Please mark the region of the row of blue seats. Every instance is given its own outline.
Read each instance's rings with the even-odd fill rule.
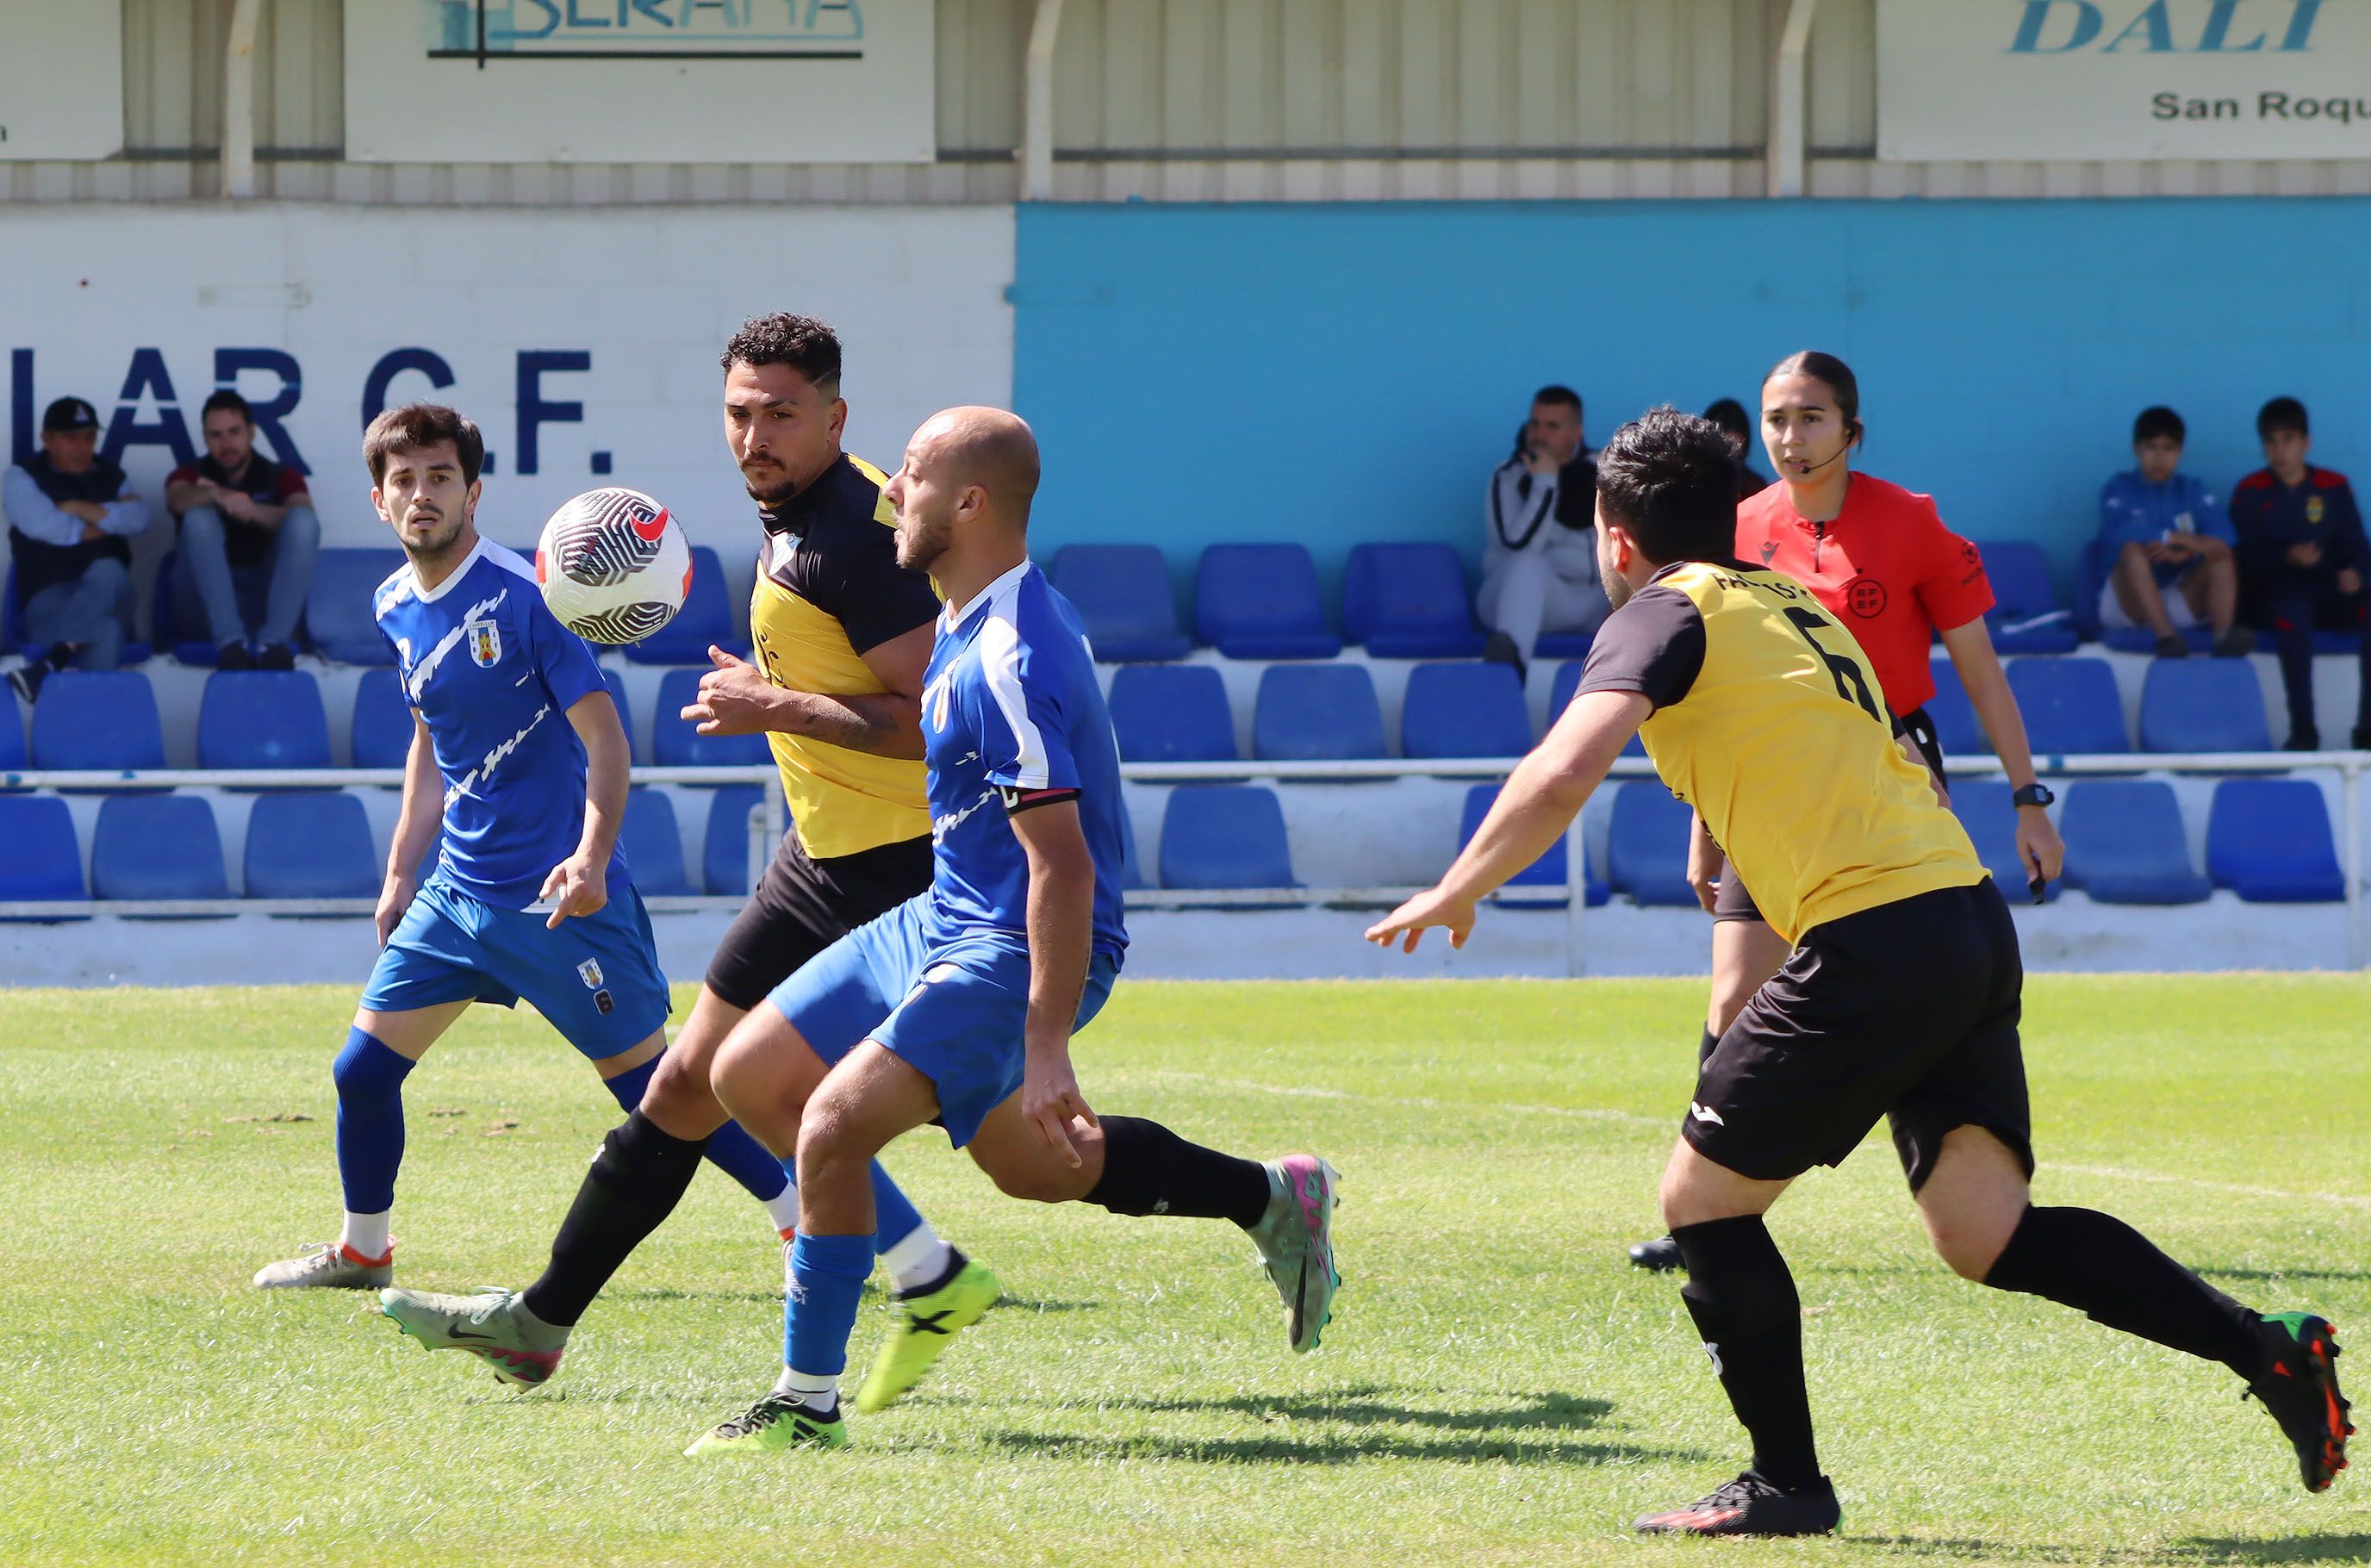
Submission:
[[[1390,755],[1375,686],[1365,665],[1276,663],[1264,670],[1254,702],[1251,758],[1269,762],[1369,759]],[[1523,754],[1535,741],[1521,687],[1511,668],[1498,663],[1420,663],[1410,671],[1401,712],[1399,755],[1411,758],[1505,757]],[[1218,668],[1206,664],[1138,664],[1114,672],[1109,704],[1124,760],[1143,763],[1242,761],[1226,686]],[[2245,661],[2155,661],[2145,677],[2140,717],[2139,750],[2164,754],[2264,751],[2273,744],[2255,669]],[[2018,659],[2007,667],[2035,752],[2042,755],[2125,754],[2134,750],[2112,671],[2103,659],[2075,657]],[[1990,749],[1954,669],[1946,662],[1936,663],[1937,696],[1929,708],[1948,755],[1972,755]],[[1549,712],[1559,713],[1578,686],[1582,665],[1568,660],[1554,675]]]
[[[166,767],[161,723],[154,692],[143,672],[120,670],[101,673],[65,671],[49,679],[33,711],[29,739],[11,703],[0,717],[0,768],[135,770]],[[196,732],[197,767],[222,769],[301,769],[332,767],[329,725],[319,686],[310,671],[216,671],[205,678]],[[767,763],[770,753],[763,736],[701,737],[679,711],[695,698],[701,669],[680,668],[663,676],[648,757],[637,747],[633,760],[661,766],[733,766]],[[401,767],[412,739],[413,724],[394,669],[364,671],[355,697],[351,731],[353,767]],[[616,671],[603,673],[631,737],[633,729],[621,678]]]
[[[2323,795],[2309,780],[2268,778],[2226,779],[2215,789],[2206,836],[2207,874],[2192,870],[2179,801],[2169,785],[2158,780],[2087,779],[2068,786],[2059,824],[2066,847],[2065,883],[2104,904],[2175,905],[2203,901],[2220,886],[2252,903],[2311,903],[2342,900],[2346,891]],[[1183,786],[1173,792],[1162,829],[1160,874],[1164,887],[1207,889],[1296,886],[1279,802],[1271,790],[1255,785]],[[1694,906],[1696,900],[1685,879],[1691,811],[1656,780],[1629,780],[1619,786],[1613,799],[1605,868],[1586,867],[1587,901],[1602,905],[1617,890],[1642,905]],[[2007,895],[2022,903],[2028,882],[2014,843],[2015,812],[2006,782],[1968,780],[1954,789],[1952,803],[1982,859]],[[1562,887],[1568,874],[1561,841],[1509,885]],[[1497,793],[1497,784],[1473,786],[1464,798],[1460,846],[1471,837]]]
[[[393,664],[393,656],[374,620],[374,592],[405,560],[399,548],[325,548],[318,553],[299,632],[303,645],[331,662],[366,666]],[[692,572],[685,605],[662,631],[620,650],[630,663],[678,665],[705,660],[710,645],[746,648],[735,629],[732,600],[721,561],[712,548],[700,545],[691,549]],[[160,649],[185,664],[212,666],[218,651],[202,627],[179,627],[173,597],[174,555],[168,551],[160,563],[150,609],[150,640],[127,643],[122,661],[136,665]],[[0,590],[0,641],[30,656],[38,653],[25,627],[14,561]],[[519,552],[532,559],[533,547]]]
[[[49,795],[0,795],[0,901],[222,899],[231,897],[222,842],[211,803],[197,794],[159,793],[112,795],[98,807],[87,894],[77,834],[64,801]],[[381,888],[385,859],[376,849],[364,805],[358,796],[335,790],[297,790],[260,795],[253,801],[246,833],[242,884],[247,899],[375,899]],[[665,792],[639,787],[630,790],[619,837],[637,887],[647,895],[747,894],[748,818],[763,797],[755,785],[718,789],[708,811],[698,887],[686,862],[674,805]]]

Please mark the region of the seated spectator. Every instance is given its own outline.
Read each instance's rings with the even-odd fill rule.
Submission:
[[[207,398],[202,416],[207,457],[168,477],[166,505],[180,521],[174,588],[177,619],[186,627],[202,621],[216,647],[220,669],[293,669],[295,627],[309,588],[320,532],[304,477],[254,451],[255,428],[249,404],[237,392],[225,387]]]
[[[130,537],[145,531],[150,518],[145,502],[131,488],[122,469],[97,454],[98,422],[95,408],[86,400],[69,397],[54,400],[43,413],[40,453],[0,475],[0,506],[5,506],[26,628],[43,652],[7,678],[18,696],[30,704],[49,674],[71,664],[87,670],[112,670],[120,663],[133,605]]]
[[[2236,625],[2238,588],[2232,520],[2199,478],[2178,472],[2186,435],[2183,421],[2172,409],[2157,406],[2143,409],[2133,427],[2135,469],[2111,477],[2101,488],[2099,539],[2108,576],[2099,606],[2102,626],[2119,629],[2145,627],[2155,634],[2159,657],[2181,658],[2190,651],[2182,630],[2203,624],[2213,630],[2216,657],[2240,657],[2253,649],[2252,632]]]
[[[2285,690],[2290,725],[2286,749],[2310,751],[2319,747],[2312,686],[2312,633],[2319,628],[2359,632],[2362,695],[2352,739],[2355,748],[2371,747],[2371,619],[2366,619],[2365,573],[2371,567],[2371,549],[2349,481],[2338,472],[2307,465],[2310,439],[2307,410],[2297,399],[2282,396],[2264,404],[2257,421],[2267,466],[2239,480],[2232,500],[2240,568],[2252,612],[2273,633]]]
[[[1747,455],[1755,445],[1752,423],[1742,405],[1737,399],[1723,398],[1707,406],[1703,417],[1729,436],[1737,448],[1739,474],[1739,498],[1741,502],[1766,488],[1769,482],[1752,467]]]
[[[1512,664],[1521,674],[1542,630],[1593,633],[1612,608],[1599,582],[1594,538],[1595,470],[1583,444],[1581,398],[1560,385],[1538,392],[1513,454],[1493,472],[1486,493],[1484,571],[1477,608],[1482,624],[1492,632],[1484,658]]]

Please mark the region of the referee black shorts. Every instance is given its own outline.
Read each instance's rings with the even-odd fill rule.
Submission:
[[[1937,732],[1923,707],[1896,721],[1896,735],[1911,740],[1933,774],[1938,785],[1948,792],[1949,785]],[[1743,882],[1729,867],[1724,866],[1716,892],[1713,920],[1763,922],[1764,918]]]
[[[1808,931],[1779,972],[1749,1001],[1705,1062],[1682,1134],[1706,1159],[1755,1181],[1790,1180],[1816,1165],[1839,1165],[1885,1116],[1914,1193],[1930,1176],[1947,1133],[1972,1124],[1992,1132],[2032,1171],[2029,1100],[2019,1042],[2022,970],[2016,932],[2005,902],[1989,878],[1975,884],[1922,894],[1823,923]]]
[[[737,1010],[751,1010],[795,971],[844,935],[929,888],[932,875],[931,842],[927,835],[839,857],[815,859],[806,853],[795,830],[788,833],[750,898],[716,950],[705,976],[707,988]]]

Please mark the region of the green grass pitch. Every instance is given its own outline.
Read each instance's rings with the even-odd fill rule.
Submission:
[[[1416,1565],[1674,1562],[2160,1564],[2371,1562],[2371,1465],[2307,1497],[2273,1424],[2225,1372],[2112,1333],[2055,1307],[1959,1283],[1927,1253],[1882,1134],[1843,1169],[1806,1178],[1773,1220],[1798,1276],[1823,1458],[1845,1501],[1842,1540],[1766,1544],[1638,1541],[1629,1519],[1694,1497],[1741,1467],[1741,1445],[1670,1280],[1631,1271],[1621,1248],[1652,1229],[1652,1190],[1689,1087],[1700,982],[1123,986],[1076,1051],[1090,1098],[1240,1152],[1324,1151],[1346,1177],[1338,1239],[1347,1285],[1321,1352],[1290,1355],[1276,1299],[1231,1227],[1017,1205],[929,1136],[906,1140],[890,1161],[941,1230],[997,1267],[1010,1295],[904,1406],[851,1423],[853,1453],[695,1464],[678,1450],[769,1385],[779,1355],[779,1256],[755,1205],[712,1170],[594,1309],[554,1383],[522,1396],[460,1355],[425,1355],[355,1294],[254,1292],[250,1271],[336,1228],[329,1062],[352,1009],[352,988],[10,994],[0,1004],[0,1564],[730,1564],[826,1562]],[[2353,977],[2044,977],[2027,998],[2042,1200],[2109,1208],[2252,1303],[2321,1309],[2340,1325],[2358,1404],[2371,1386],[2371,983]],[[529,1279],[614,1108],[578,1058],[533,1017],[477,1009],[412,1078],[397,1226],[403,1282],[455,1289]],[[861,1366],[888,1321],[869,1305],[852,1351]]]

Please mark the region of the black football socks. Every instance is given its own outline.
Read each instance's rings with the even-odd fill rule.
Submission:
[[[1162,1124],[1137,1117],[1109,1115],[1100,1118],[1105,1149],[1103,1172],[1084,1200],[1121,1215],[1228,1218],[1247,1230],[1259,1224],[1270,1204],[1273,1189],[1264,1165],[1190,1143]]]
[[[1681,1294],[1739,1420],[1752,1439],[1754,1472],[1776,1486],[1790,1489],[1817,1485],[1821,1479],[1805,1382],[1799,1300],[1788,1269],[1760,1216],[1748,1216],[1673,1228],[1672,1232],[1690,1276]]]
[[[2037,1295],[2074,1309],[2107,1326],[2229,1367],[2250,1381],[2261,1375],[2264,1352],[2257,1314],[2170,1258],[2127,1224],[2102,1213],[2077,1207],[2030,1207],[1983,1283],[2010,1292]]]
[[[572,1327],[624,1261],[677,1207],[698,1170],[708,1139],[686,1140],[669,1136],[637,1110],[606,1136],[554,1240],[549,1263],[540,1278],[521,1294],[526,1307],[539,1320],[559,1327]]]

